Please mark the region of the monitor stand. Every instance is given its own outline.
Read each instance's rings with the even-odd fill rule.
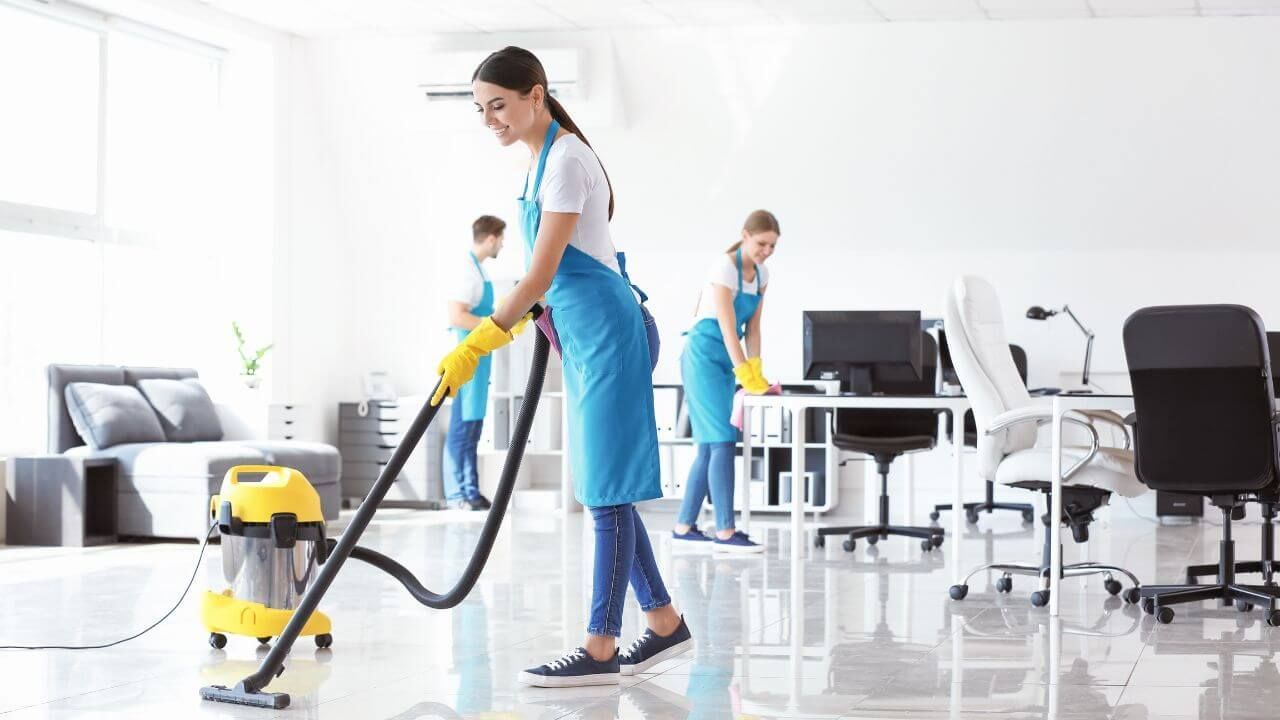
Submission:
[[[843,384],[842,391],[856,395],[873,395],[872,378],[872,368],[867,365],[848,365],[847,380]]]

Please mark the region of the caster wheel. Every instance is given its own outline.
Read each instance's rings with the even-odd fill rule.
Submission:
[[[1007,593],[1011,592],[1013,584],[1012,581],[1012,577],[1005,577],[997,578],[995,585],[996,592]]]
[[[921,547],[924,552],[931,552],[934,547],[930,540],[921,540]]]
[[[318,648],[328,648],[332,645],[333,639],[331,634],[327,633],[315,635],[315,643]]]
[[[1022,519],[1023,523],[1030,524],[1034,521],[1034,512],[1030,510],[1023,510],[1022,513]]]
[[[1109,579],[1104,582],[1104,588],[1108,594],[1114,596],[1119,594],[1122,589],[1121,583],[1113,579]]]
[[[929,516],[930,520],[935,521],[940,520],[940,514],[937,510],[930,512]]]
[[[220,633],[210,633],[208,641],[210,646],[216,649],[221,649],[225,647],[227,643],[227,637]]]
[[[1126,604],[1133,604],[1139,602],[1140,598],[1140,591],[1138,587],[1132,587],[1125,591],[1122,596],[1123,599]]]
[[[931,544],[935,547],[939,547],[943,544],[944,536],[941,534],[934,534],[930,540]]]
[[[856,547],[856,542],[852,540],[845,540],[842,544],[843,549],[847,552],[853,552]]]
[[[969,524],[977,524],[978,520],[978,513],[971,511],[966,511],[966,519]]]
[[[1280,610],[1272,610],[1268,612],[1266,621],[1268,626],[1273,627],[1280,626]]]
[[[1253,603],[1243,599],[1237,599],[1234,604],[1237,611],[1242,612],[1251,612],[1254,608]]]
[[[1048,605],[1050,597],[1050,594],[1048,590],[1038,590],[1040,591],[1033,592],[1030,597],[1031,602],[1034,607],[1043,607]]]
[[[268,637],[258,637],[257,639],[260,644],[265,645],[269,644],[270,639],[269,635]]]
[[[879,536],[874,536],[866,537],[866,541],[869,545],[873,546],[877,544],[879,540]]]
[[[1175,616],[1175,613],[1173,609],[1169,607],[1158,607],[1154,613],[1157,621],[1162,625],[1166,625],[1172,622]]]
[[[1140,602],[1140,607],[1144,614],[1151,615],[1155,613],[1155,603],[1153,598],[1142,598]]]
[[[814,538],[814,548],[824,548],[826,544],[825,540],[825,536],[819,535]]]
[[[949,588],[949,594],[952,600],[962,600],[967,596],[968,586],[963,584],[959,585],[954,585]]]

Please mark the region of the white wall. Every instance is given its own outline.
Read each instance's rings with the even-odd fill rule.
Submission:
[[[585,128],[610,173],[618,196],[614,233],[663,328],[664,352],[658,380],[677,381],[680,338],[710,256],[731,242],[748,210],[766,206],[784,226],[765,318],[765,368],[772,378],[797,379],[800,372],[800,314],[803,309],[916,308],[937,317],[945,284],[958,273],[984,274],[1001,290],[1011,340],[1028,348],[1033,384],[1058,384],[1060,371],[1077,368],[1083,340],[1065,318],[1038,324],[1021,317],[1027,305],[1069,303],[1097,332],[1096,371],[1123,371],[1120,326],[1131,311],[1147,304],[1227,301],[1249,304],[1280,328],[1280,293],[1271,292],[1280,254],[1273,239],[1280,215],[1273,193],[1280,154],[1279,21],[1252,18],[861,25],[804,28],[649,30],[604,34],[443,38],[358,38],[313,42],[296,59],[315,80],[312,93],[292,104],[295,114],[322,117],[326,131],[311,148],[297,147],[292,182],[325,188],[293,206],[292,260],[281,264],[293,288],[312,282],[315,308],[293,307],[290,318],[320,315],[287,331],[298,345],[324,351],[289,365],[309,386],[292,388],[328,404],[357,395],[362,371],[388,368],[404,393],[426,390],[445,343],[438,285],[468,241],[468,224],[479,213],[496,213],[512,221],[526,160],[520,149],[500,150],[476,120],[461,129],[440,129],[414,87],[434,47],[593,44],[587,64],[608,66],[621,93],[618,121]],[[946,465],[917,462],[922,483],[942,484]],[[515,274],[522,264],[518,250],[501,259],[499,274]],[[304,260],[315,251],[323,270]]]

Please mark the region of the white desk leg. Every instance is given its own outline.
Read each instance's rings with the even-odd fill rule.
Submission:
[[[736,494],[741,500],[741,508],[740,531],[750,534],[751,510],[750,486],[752,467],[752,424],[753,408],[749,405],[744,405],[742,420],[742,456],[743,470],[737,485]]]
[[[958,584],[962,581],[963,568],[960,551],[961,535],[963,528],[963,480],[964,420],[965,410],[958,405],[951,407],[953,432],[951,440],[952,450],[953,489],[949,554],[952,571],[952,584]]]
[[[804,628],[804,600],[805,596],[803,555],[807,541],[803,533],[806,415],[802,407],[793,412],[792,429],[792,451],[791,562],[791,689],[790,708],[794,711],[799,711],[802,692],[802,676]]]
[[[950,697],[949,718],[957,720],[961,717],[963,702],[963,682],[965,673],[964,658],[965,625],[964,616],[959,614],[951,614],[952,624],[952,683],[950,689]]]
[[[1059,396],[1054,396],[1052,403],[1051,437],[1052,441],[1050,474],[1052,499],[1051,499],[1049,531],[1050,539],[1050,573],[1048,586],[1050,594],[1049,610],[1051,617],[1057,617],[1059,613],[1060,585],[1059,581],[1062,570],[1061,535],[1062,497],[1062,418],[1063,410]],[[1052,677],[1051,682],[1057,682],[1057,677]]]

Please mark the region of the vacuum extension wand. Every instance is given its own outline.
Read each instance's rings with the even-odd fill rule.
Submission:
[[[536,332],[534,351],[528,382],[495,495],[476,548],[461,577],[453,588],[441,595],[428,590],[405,568],[390,558],[356,545],[410,455],[437,414],[439,407],[427,402],[417,415],[366,497],[358,508],[347,528],[332,546],[332,552],[323,563],[312,586],[305,592],[286,627],[257,670],[232,688],[216,685],[200,688],[201,697],[206,700],[277,709],[287,707],[291,699],[287,693],[264,692],[264,688],[284,671],[284,661],[303,628],[347,559],[352,556],[370,563],[396,577],[420,603],[435,609],[446,609],[458,605],[471,591],[486,563],[507,509],[541,394],[551,344],[541,332]],[[543,313],[540,305],[531,310],[534,320]]]

